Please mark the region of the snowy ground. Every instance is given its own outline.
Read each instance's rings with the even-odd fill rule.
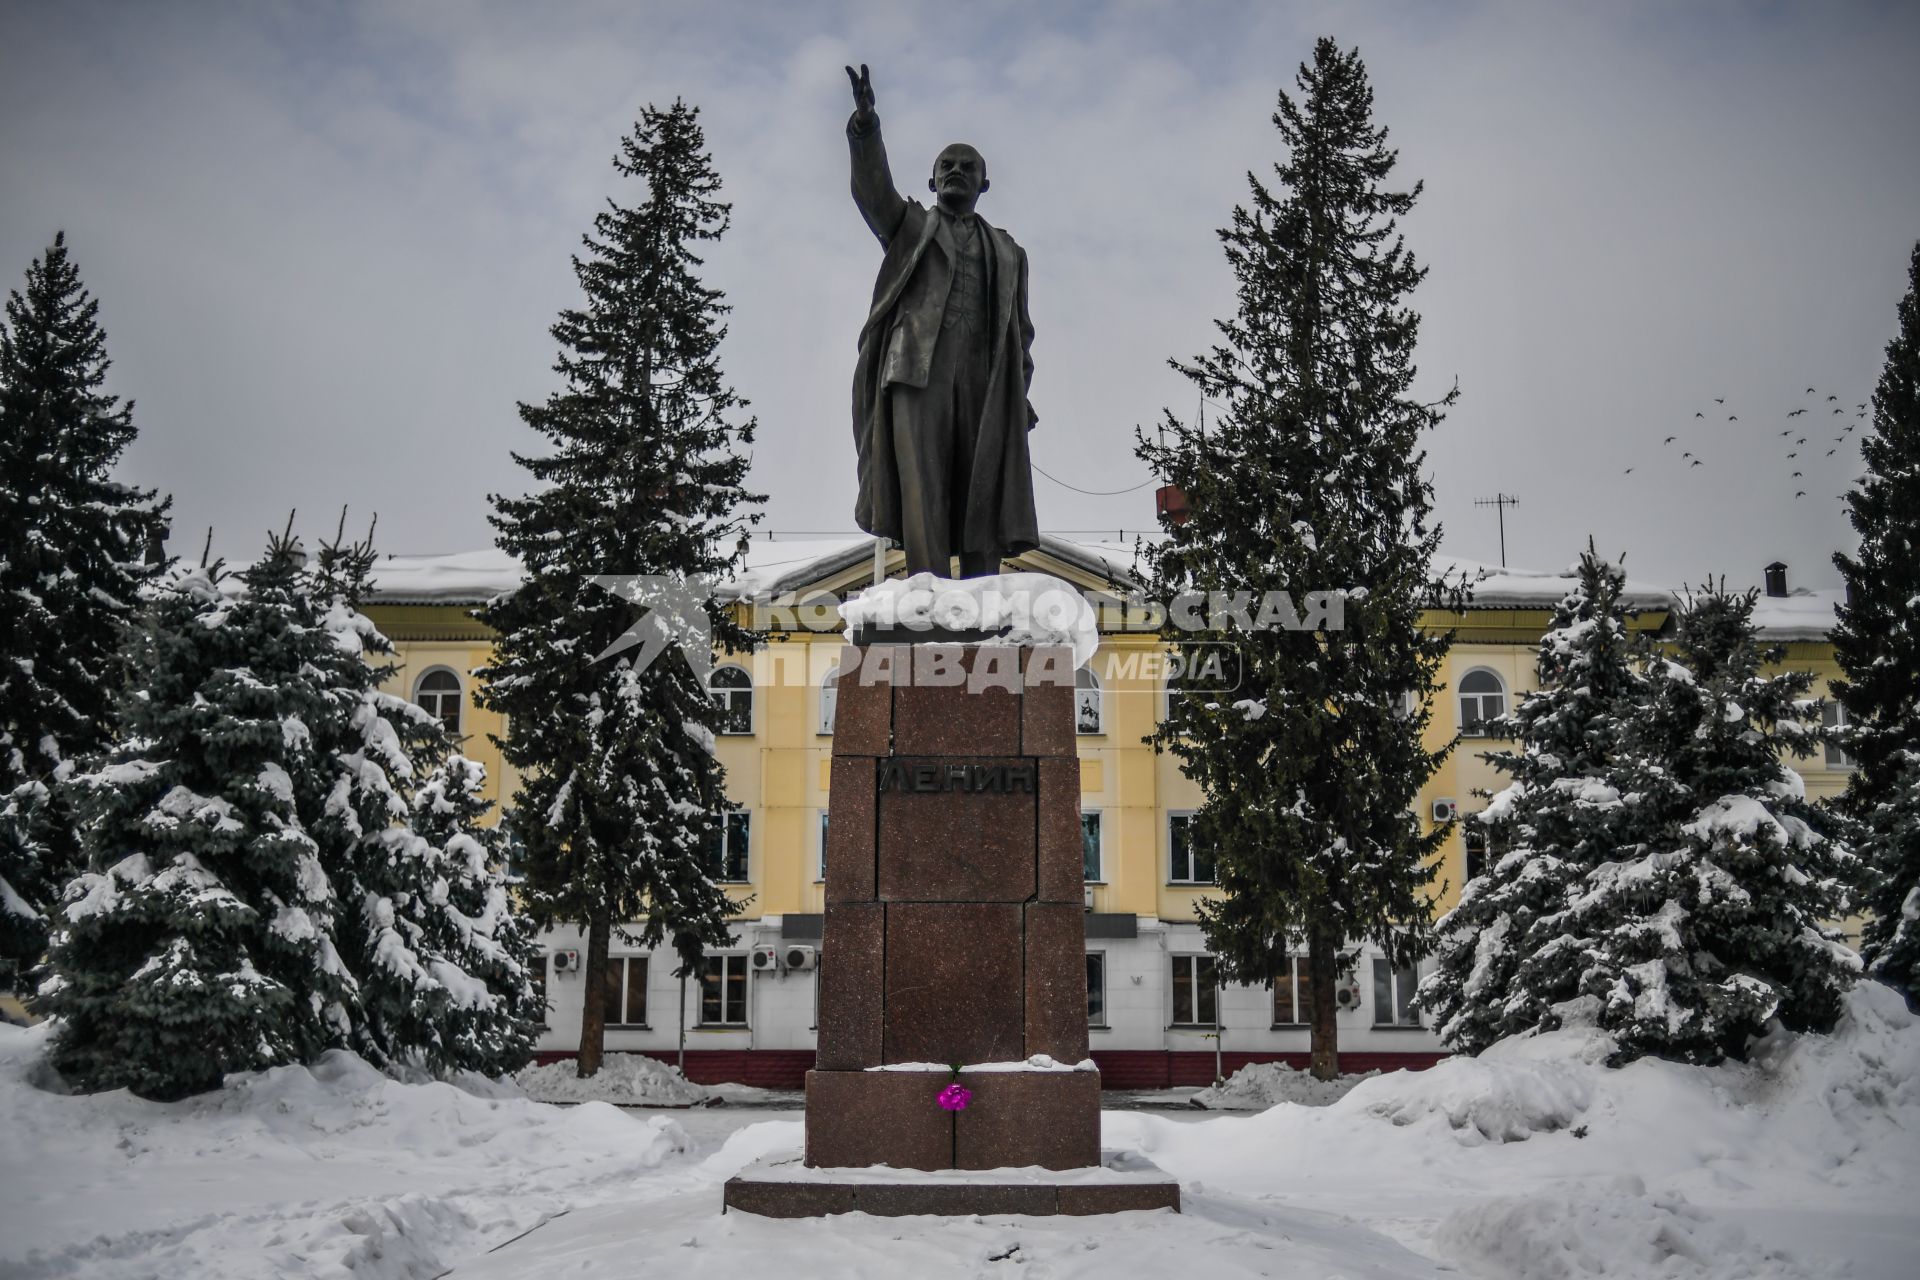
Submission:
[[[1306,1071],[1295,1070],[1282,1063],[1251,1063],[1218,1085],[1199,1090],[1192,1096],[1191,1104],[1204,1109],[1223,1111],[1264,1111],[1282,1102],[1313,1106],[1329,1105],[1342,1098],[1360,1083],[1378,1075],[1378,1071],[1337,1076],[1327,1081],[1318,1080]]]
[[[529,1101],[503,1085],[492,1098],[442,1085],[398,1085],[345,1055],[306,1069],[235,1078],[218,1094],[167,1106],[114,1095],[62,1098],[27,1083],[42,1032],[0,1029],[0,1277],[354,1277],[542,1280],[547,1277],[739,1277],[1077,1276],[1484,1277],[1906,1278],[1920,1249],[1920,1028],[1891,995],[1872,987],[1859,993],[1835,1039],[1777,1038],[1754,1065],[1705,1071],[1649,1062],[1610,1072],[1592,1060],[1605,1047],[1577,1032],[1503,1046],[1480,1059],[1368,1080],[1334,1103],[1221,1116],[1103,1112],[1106,1145],[1139,1149],[1182,1180],[1186,1211],[1089,1219],[833,1219],[787,1223],[718,1212],[723,1179],[758,1156],[799,1143],[797,1113],[724,1108],[647,1113],[588,1102],[563,1109]]]

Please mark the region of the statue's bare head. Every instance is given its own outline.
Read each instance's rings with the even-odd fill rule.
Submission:
[[[954,213],[972,213],[978,198],[989,189],[985,158],[970,144],[956,143],[945,147],[936,158],[928,185],[943,207]]]

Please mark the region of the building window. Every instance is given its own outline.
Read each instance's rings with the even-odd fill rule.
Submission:
[[[1373,963],[1374,1010],[1374,1026],[1420,1026],[1420,1018],[1411,1005],[1417,982],[1417,971],[1411,967],[1395,967],[1386,958],[1374,958]]]
[[[439,720],[448,735],[458,737],[461,733],[462,708],[463,698],[459,677],[447,668],[436,668],[425,673],[416,685],[414,702]]]
[[[1090,669],[1083,667],[1076,671],[1075,707],[1076,730],[1079,735],[1098,735],[1102,733],[1102,693],[1098,679]]]
[[[742,1026],[746,1025],[747,957],[743,954],[705,956],[700,977],[701,989],[700,1024],[704,1026]]]
[[[748,879],[750,832],[750,813],[743,809],[732,809],[723,813],[721,821],[708,837],[707,866],[709,878],[722,883],[745,883]]]
[[[1087,1005],[1089,1026],[1102,1027],[1106,1025],[1105,1003],[1106,989],[1105,952],[1088,952],[1086,956],[1087,966]]]
[[[608,959],[604,976],[605,988],[604,1019],[608,1027],[645,1027],[646,1021],[648,958],[644,956],[615,956]]]
[[[1491,722],[1505,714],[1506,695],[1503,682],[1495,672],[1484,668],[1468,671],[1462,678],[1459,685],[1460,731],[1465,736],[1488,736],[1495,730]]]
[[[495,829],[498,833],[498,850],[503,880],[510,885],[523,883],[525,879],[526,861],[525,847],[509,824],[504,814]]]
[[[709,679],[709,691],[721,710],[718,732],[727,735],[751,735],[753,731],[753,696],[751,675],[744,669],[733,665],[716,667]]]
[[[819,696],[819,720],[817,732],[822,735],[831,735],[834,730],[835,715],[837,708],[837,683],[839,672],[837,666],[828,670],[822,678]]]
[[[1273,1022],[1275,1026],[1308,1025],[1312,1009],[1308,957],[1303,954],[1290,957],[1289,972],[1274,982]]]
[[[1471,881],[1485,874],[1488,866],[1489,837],[1483,825],[1471,818],[1465,824],[1464,840],[1465,846],[1465,879]]]
[[[1102,832],[1101,813],[1097,811],[1082,812],[1081,823],[1083,851],[1083,877],[1086,882],[1093,883],[1104,882],[1102,851]]]
[[[1177,1026],[1216,1026],[1218,993],[1214,957],[1190,954],[1172,956],[1172,1023]]]
[[[1836,700],[1829,699],[1823,703],[1823,723],[1828,730],[1846,727],[1851,723],[1844,705]],[[1829,768],[1850,769],[1854,767],[1854,761],[1844,749],[1833,741],[1826,741],[1824,745],[1824,761]]]
[[[829,811],[823,808],[819,813],[817,848],[817,881],[824,882],[826,875],[829,822]]]
[[[1172,813],[1168,820],[1168,842],[1170,861],[1168,878],[1170,883],[1215,883],[1217,878],[1213,857],[1210,852],[1197,846],[1192,833],[1192,813]]]

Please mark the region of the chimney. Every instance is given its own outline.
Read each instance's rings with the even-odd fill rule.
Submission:
[[[1766,596],[1782,598],[1789,594],[1787,584],[1787,565],[1777,561],[1766,566],[1764,572]]]

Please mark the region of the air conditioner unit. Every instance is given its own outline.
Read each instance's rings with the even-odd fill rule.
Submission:
[[[1334,994],[1336,1007],[1341,1010],[1352,1011],[1361,1008],[1362,991],[1357,979],[1351,974],[1341,974],[1337,982]]]
[[[1433,824],[1443,824],[1455,820],[1458,816],[1459,810],[1457,801],[1449,798],[1440,798],[1433,800],[1431,810]]]
[[[553,953],[553,967],[556,972],[577,972],[580,967],[580,959],[578,950],[563,950]]]
[[[779,948],[772,946],[757,946],[751,951],[750,968],[757,972],[774,972],[779,966]]]
[[[784,967],[790,970],[810,970],[816,967],[818,950],[812,945],[798,944],[789,944],[784,949],[783,961]]]

